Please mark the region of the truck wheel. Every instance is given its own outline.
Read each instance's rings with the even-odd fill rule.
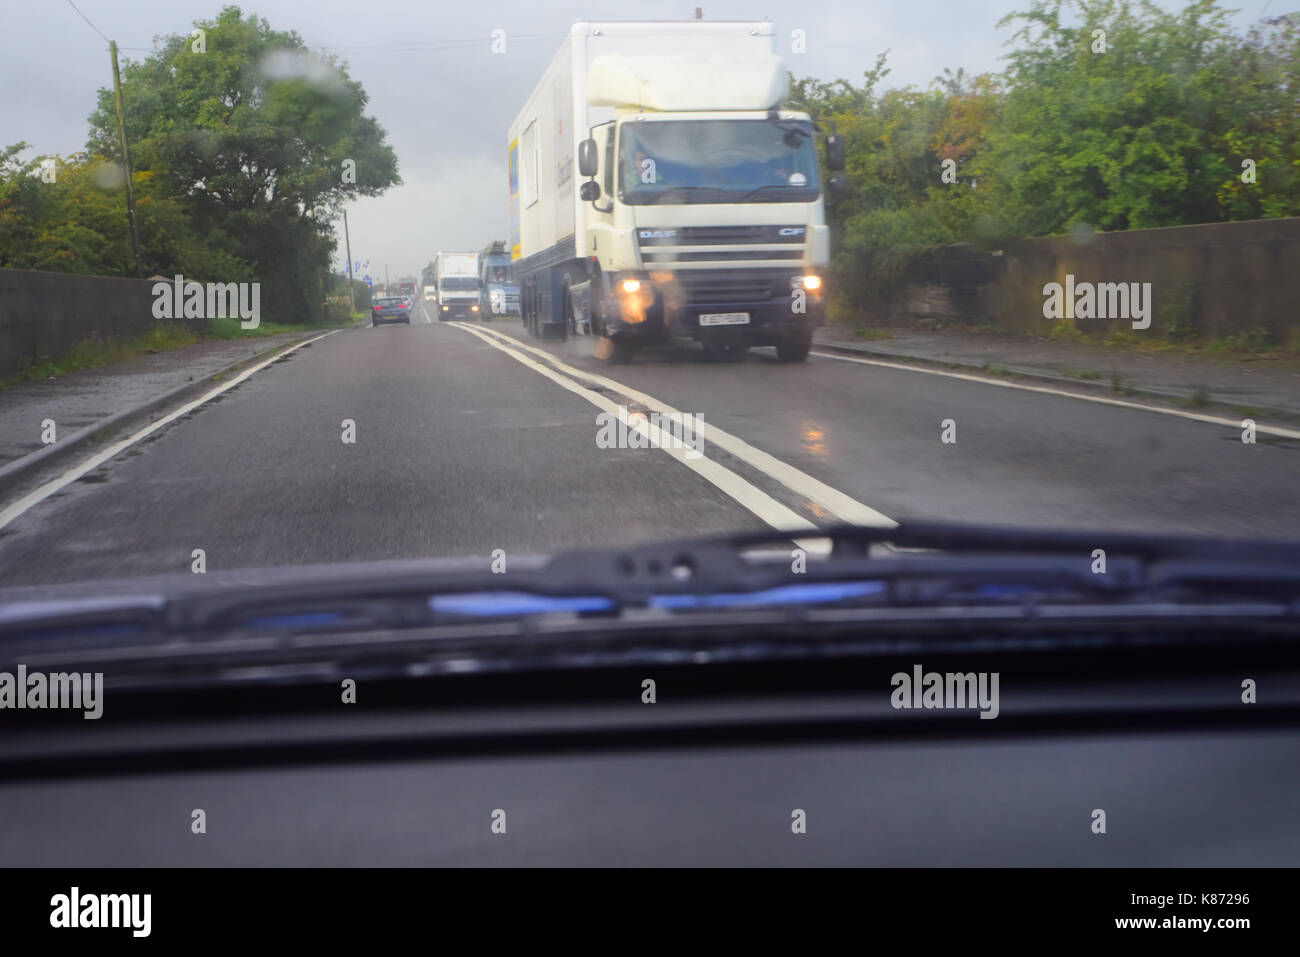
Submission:
[[[572,298],[569,285],[566,279],[563,289],[561,304],[563,321],[557,326],[557,337],[561,342],[566,341],[570,335],[576,335],[576,331],[573,327],[573,319]]]
[[[564,319],[565,337],[576,335],[576,330],[574,327],[572,309],[572,299],[570,287],[566,279],[563,289],[562,300],[562,312]]]
[[[810,330],[804,330],[793,334],[776,345],[779,361],[786,362],[802,362],[807,360],[812,344],[812,335]]]

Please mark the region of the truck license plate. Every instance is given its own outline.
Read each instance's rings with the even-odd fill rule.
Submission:
[[[722,326],[750,324],[750,313],[739,313],[700,314],[699,321],[699,326]]]

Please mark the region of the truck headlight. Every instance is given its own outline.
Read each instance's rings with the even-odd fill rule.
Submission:
[[[444,304],[441,308],[442,311],[449,311],[449,306],[445,305]]]
[[[815,291],[819,289],[821,285],[821,280],[819,276],[812,274],[801,277],[801,282],[804,288],[811,291]]]
[[[637,279],[625,279],[622,284],[622,288],[625,293],[635,293],[639,291],[641,287],[641,282]]]
[[[479,306],[477,305],[471,305],[471,310],[475,312],[479,311]]]

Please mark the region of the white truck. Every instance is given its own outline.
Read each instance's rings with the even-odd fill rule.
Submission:
[[[436,301],[437,297],[437,288],[435,284],[425,284],[423,287],[423,297],[425,301]]]
[[[460,319],[476,319],[481,317],[480,277],[477,252],[437,252],[435,259],[435,283],[437,288],[438,316],[439,320]]]
[[[783,361],[805,360],[814,327],[824,322],[825,272],[831,253],[814,127],[807,115],[782,109],[789,78],[774,48],[772,22],[689,21],[575,23],[509,130],[510,252],[525,325],[534,336],[592,334],[606,340],[598,352],[613,361],[626,358],[639,343],[676,337],[696,338],[713,354],[739,351],[754,345],[774,345]],[[843,143],[834,135],[825,138],[826,166],[843,168]],[[841,177],[830,177],[829,189],[840,189]]]

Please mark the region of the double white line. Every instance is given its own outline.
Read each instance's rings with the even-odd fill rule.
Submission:
[[[783,486],[796,496],[843,521],[863,525],[894,527],[897,523],[885,515],[708,422],[703,428],[708,444],[723,451]],[[590,385],[601,386],[666,416],[685,415],[665,402],[615,380],[568,365],[551,354],[495,330],[456,322],[449,324],[474,335],[605,412],[619,416],[619,405]],[[674,448],[670,437],[646,420],[628,419],[629,428],[635,428],[650,440],[648,444],[665,452],[775,528],[817,530],[817,526],[731,469],[709,458],[706,450],[700,457],[687,457],[685,448]],[[827,547],[824,540],[799,541],[808,552],[823,553]]]

